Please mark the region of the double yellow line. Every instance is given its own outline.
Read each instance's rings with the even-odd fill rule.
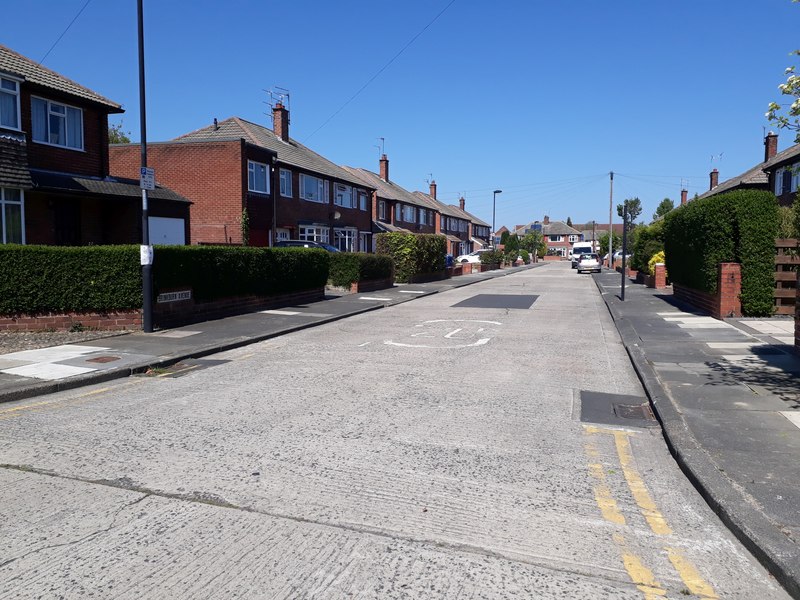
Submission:
[[[594,426],[583,426],[587,437],[585,449],[590,460],[589,472],[596,481],[594,488],[595,500],[605,520],[619,526],[626,526],[627,522],[611,492],[606,479],[606,471],[599,461],[600,453],[596,444],[601,434],[613,436],[619,463],[630,492],[653,533],[659,536],[667,536],[672,534],[672,530],[658,508],[634,463],[630,442],[631,432],[607,429]],[[613,539],[620,552],[624,566],[631,580],[644,595],[645,600],[651,600],[666,596],[667,592],[640,558],[631,551],[622,533],[614,533]],[[678,548],[663,546],[669,560],[690,593],[703,599],[712,600],[718,598],[713,588],[702,576],[692,563]]]

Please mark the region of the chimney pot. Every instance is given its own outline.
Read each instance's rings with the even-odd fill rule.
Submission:
[[[387,182],[389,181],[389,162],[386,154],[382,154],[382,155],[379,161],[380,177],[383,180]]]
[[[765,148],[765,157],[764,161],[767,162],[777,154],[778,140],[778,135],[771,131],[766,135],[764,142]]]
[[[429,194],[433,199],[437,198],[436,194],[437,190],[437,185],[434,179],[430,183],[430,194]]]
[[[688,191],[686,189],[682,189],[681,192],[681,204],[682,206],[686,204],[687,202]]]
[[[719,174],[718,170],[715,167],[710,173],[710,185],[709,190],[713,190],[714,188],[718,186],[718,182]]]
[[[459,202],[460,209],[463,211],[465,210],[465,199],[464,197],[460,197]]]
[[[549,216],[545,215],[543,220],[543,224],[545,225],[549,225],[550,224],[550,220]]]
[[[288,143],[289,137],[289,113],[285,108],[281,102],[277,102],[273,108],[273,130],[276,136],[277,136],[282,140]]]

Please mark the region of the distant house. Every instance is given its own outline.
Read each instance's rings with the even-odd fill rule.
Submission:
[[[367,186],[373,190],[370,200],[373,222],[373,232],[378,233],[387,232],[436,233],[436,208],[428,201],[403,188],[389,179],[389,160],[385,154],[379,159],[379,174],[366,169],[344,166],[345,170],[362,181]]]
[[[289,112],[280,102],[273,107],[273,130],[234,116],[166,142],[148,144],[148,163],[156,169],[156,178],[193,200],[191,231],[192,244],[240,244],[246,242],[254,246],[266,246],[283,239],[300,239],[329,243],[344,251],[369,251],[372,246],[372,188],[356,176],[289,137]],[[134,171],[139,148],[136,144],[112,146],[110,154],[113,173],[128,174]]]
[[[463,196],[459,198],[458,210],[470,223],[470,242],[472,243],[471,250],[475,250],[488,247],[491,242],[491,228],[489,224],[465,210],[466,201]],[[452,209],[456,209],[455,205],[450,205]]]
[[[740,189],[754,189],[767,190],[771,188],[767,174],[764,170],[765,166],[773,160],[777,154],[778,136],[771,131],[764,138],[764,161],[738,175],[720,183],[718,169],[713,169],[709,175],[709,190],[695,198],[700,199]]]
[[[124,112],[120,105],[5,47],[0,44],[0,224],[0,243],[71,245],[139,243],[142,239],[141,222],[142,197],[137,168],[131,179],[109,176],[108,115]],[[152,243],[185,243],[189,229],[189,200],[171,190],[160,186],[148,193],[151,239]]]
[[[573,244],[580,241],[584,241],[581,232],[577,229],[568,225],[562,221],[550,221],[549,216],[544,216],[543,222],[535,221],[525,225],[519,226],[513,233],[520,237],[522,237],[530,231],[535,230],[541,231],[545,243],[547,247],[547,254],[553,256],[560,256],[564,257],[568,256]]]
[[[433,206],[436,211],[436,233],[443,235],[447,238],[447,252],[455,256],[472,252],[473,248],[471,240],[471,218],[467,213],[451,205],[445,204],[437,199],[437,185],[435,181],[431,181],[429,185],[429,194],[415,190],[414,195]]]
[[[789,148],[777,153],[762,166],[768,181],[768,189],[774,193],[781,206],[791,206],[797,196],[797,192],[800,187],[800,144],[795,144]]]

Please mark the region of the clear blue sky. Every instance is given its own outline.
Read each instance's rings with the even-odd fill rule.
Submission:
[[[471,212],[492,223],[492,189],[503,189],[497,200],[496,226],[520,224],[549,215],[551,219],[608,222],[609,171],[615,171],[614,200],[639,196],[647,221],[665,196],[678,202],[682,181],[691,196],[707,189],[710,168],[719,168],[721,181],[744,171],[763,159],[764,113],[793,58],[787,54],[799,46],[800,7],[787,0],[674,0],[670,2],[635,0],[502,0],[491,2],[472,0],[296,0],[277,2],[266,0],[144,0],[148,141],[164,141],[233,115],[271,126],[265,90],[278,86],[291,90],[291,136],[336,163],[378,170],[378,138],[383,136],[392,180],[410,190],[425,190],[432,173],[442,200],[453,204],[462,193]],[[136,0],[92,0],[42,64],[124,105],[123,127],[139,140]],[[41,60],[87,0],[26,0],[5,3],[2,43],[33,60]],[[791,146],[793,134],[782,132],[778,149]],[[421,34],[391,64],[387,65],[416,35]],[[385,67],[356,98],[351,97]]]

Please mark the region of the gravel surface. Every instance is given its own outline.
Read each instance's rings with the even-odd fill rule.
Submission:
[[[126,335],[131,332],[123,331],[97,331],[92,330],[77,332],[53,331],[19,332],[0,332],[0,355],[18,351],[29,350],[88,341],[121,335]]]

